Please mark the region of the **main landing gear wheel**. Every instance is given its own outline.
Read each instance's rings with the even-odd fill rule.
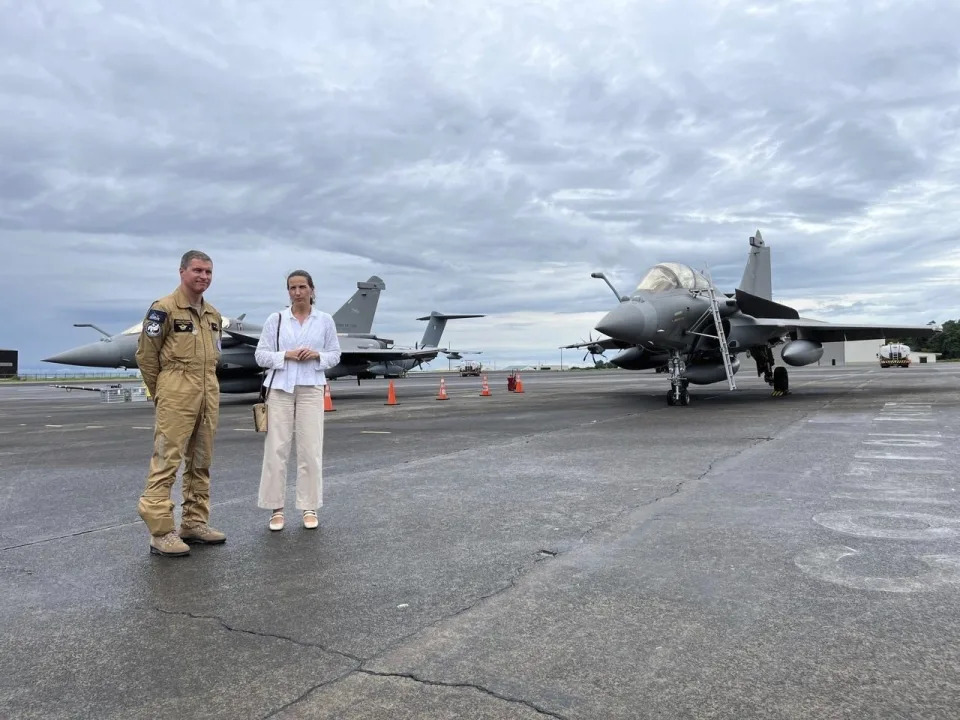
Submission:
[[[776,397],[789,395],[789,382],[787,369],[783,367],[775,367],[773,373],[773,391],[772,395]]]

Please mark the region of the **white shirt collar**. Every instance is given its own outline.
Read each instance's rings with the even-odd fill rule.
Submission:
[[[295,319],[292,312],[292,306],[287,306],[283,312],[283,316],[289,319]],[[318,316],[319,312],[316,305],[312,305],[311,308],[310,317],[314,317]]]

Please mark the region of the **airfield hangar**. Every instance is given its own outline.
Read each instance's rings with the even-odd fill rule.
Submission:
[[[886,344],[885,340],[876,339],[872,340],[833,342],[823,343],[824,354],[817,364],[821,366],[842,366],[858,364],[878,364],[880,347]],[[923,364],[936,362],[937,354],[913,351],[909,354],[912,362]],[[783,346],[779,346],[775,351],[778,359]]]
[[[14,350],[8,350],[0,349],[0,378],[9,378],[18,376],[18,351]]]

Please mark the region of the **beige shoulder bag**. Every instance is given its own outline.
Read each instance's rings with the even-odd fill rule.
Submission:
[[[267,432],[268,428],[267,401],[269,393],[272,388],[272,384],[276,371],[275,368],[272,372],[268,386],[265,389],[261,384],[259,401],[253,405],[253,412],[255,432]],[[278,319],[276,345],[276,350],[279,351],[279,343],[280,323],[282,319],[282,314],[278,313]]]

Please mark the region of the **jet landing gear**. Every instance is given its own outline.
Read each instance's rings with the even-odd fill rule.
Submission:
[[[774,356],[771,348],[767,347],[751,348],[751,354],[756,359],[758,375],[762,375],[765,382],[773,387],[772,397],[780,397],[789,395],[789,385],[788,372],[785,367],[774,367]]]
[[[679,405],[686,406],[690,404],[690,396],[687,387],[689,381],[685,378],[682,378],[679,383],[668,390],[667,397],[667,402],[669,406]]]
[[[671,388],[667,394],[667,403],[671,406],[679,405],[686,406],[690,404],[690,397],[688,389],[689,380],[683,376],[685,366],[678,352],[672,352],[668,365],[671,376]]]
[[[783,367],[777,367],[773,369],[772,381],[773,391],[771,396],[778,397],[789,395],[789,382],[787,369]]]

